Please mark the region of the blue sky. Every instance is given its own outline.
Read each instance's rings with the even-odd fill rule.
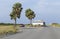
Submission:
[[[14,3],[19,2],[22,4],[23,10],[21,14],[21,18],[19,19],[17,19],[17,23],[25,23],[23,24],[29,23],[29,21],[25,16],[25,11],[27,8],[31,8],[34,12],[35,11],[36,16],[34,20],[43,20],[47,23],[51,23],[55,22],[60,23],[60,0],[0,0],[0,24],[1,22],[4,23],[14,23],[14,20],[11,20],[9,15],[12,10],[12,7]]]

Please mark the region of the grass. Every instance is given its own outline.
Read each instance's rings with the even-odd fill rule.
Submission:
[[[55,24],[53,25],[50,26],[56,27],[60,27],[60,24]]]
[[[13,25],[0,25],[0,34],[12,33],[10,32],[15,33],[18,31],[18,25],[15,29]]]

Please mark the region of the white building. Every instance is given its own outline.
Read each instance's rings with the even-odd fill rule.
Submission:
[[[34,25],[45,25],[45,22],[42,20],[36,20],[31,23]]]

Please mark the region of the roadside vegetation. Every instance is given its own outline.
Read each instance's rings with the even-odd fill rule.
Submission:
[[[17,25],[15,29],[13,25],[0,25],[0,35],[2,35],[7,34],[5,35],[9,34],[13,34],[18,32],[18,27]]]
[[[32,26],[32,19],[34,19],[36,15],[35,16],[35,12],[29,8],[27,10],[26,8],[25,15],[30,21],[30,26]]]
[[[56,27],[60,27],[60,24],[58,23],[52,23],[51,26]]]
[[[14,4],[12,8],[12,12],[10,13],[11,21],[13,19],[15,22],[14,26],[16,27],[17,19],[18,18],[19,20],[21,13],[21,12],[23,8],[22,9],[22,4],[18,2]]]

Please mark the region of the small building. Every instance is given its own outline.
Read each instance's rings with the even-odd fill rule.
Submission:
[[[42,20],[36,20],[32,22],[32,25],[36,25],[45,26],[45,22]]]

